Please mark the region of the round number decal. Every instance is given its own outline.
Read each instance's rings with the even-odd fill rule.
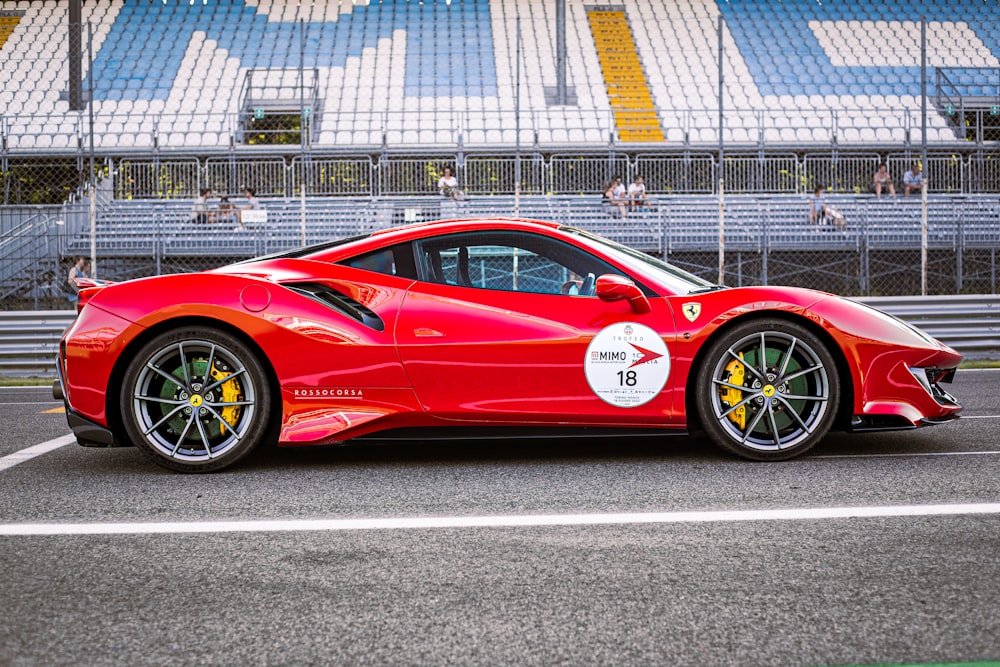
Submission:
[[[604,328],[596,334],[587,349],[585,363],[585,372],[588,383],[596,395],[609,404],[621,407],[635,407],[645,404],[659,394],[665,385],[670,371],[670,359],[666,344],[654,330],[642,324],[622,322]]]

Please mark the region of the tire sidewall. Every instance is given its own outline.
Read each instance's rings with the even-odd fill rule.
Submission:
[[[182,472],[211,472],[230,466],[246,456],[261,442],[267,433],[271,409],[271,392],[266,371],[258,357],[245,343],[229,333],[210,327],[193,326],[174,330],[161,334],[142,346],[129,364],[125,373],[119,398],[119,407],[126,433],[130,441],[144,454],[163,467]],[[255,388],[255,408],[253,422],[241,441],[221,456],[201,463],[173,459],[166,456],[147,440],[143,433],[139,416],[135,412],[133,397],[140,374],[147,363],[166,347],[177,343],[194,340],[205,340],[225,348],[242,362]]]
[[[813,332],[798,323],[783,319],[767,318],[742,322],[723,332],[711,343],[700,367],[695,389],[697,412],[703,429],[712,442],[724,450],[744,458],[757,461],[777,461],[795,458],[815,446],[830,431],[839,408],[840,396],[840,379],[835,361],[827,345]],[[733,344],[749,335],[762,333],[771,332],[794,336],[810,347],[819,358],[826,372],[828,389],[828,398],[825,411],[810,435],[795,445],[784,450],[766,451],[746,447],[733,439],[729,432],[720,425],[713,409],[714,372],[721,358]]]

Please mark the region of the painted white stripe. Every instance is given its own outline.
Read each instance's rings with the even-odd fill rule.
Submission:
[[[76,442],[76,436],[69,434],[52,440],[29,447],[0,458],[0,472],[36,457],[64,446],[68,444]]]
[[[989,450],[985,451],[968,451],[946,452],[904,453],[886,453],[825,455],[808,456],[808,459],[850,459],[873,458],[907,458],[930,457],[961,456],[996,455],[1000,455],[1000,450]]]
[[[963,415],[959,418],[963,420],[970,419],[1000,419],[1000,415]]]
[[[0,406],[28,405],[49,405],[62,404],[62,401],[57,400],[53,399],[54,400],[42,401],[28,401],[6,402],[0,402]]]
[[[649,513],[609,513],[593,514],[375,518],[359,519],[274,520],[165,522],[157,523],[0,524],[0,536],[123,535],[197,533],[245,533],[266,532],[383,530],[416,529],[617,525],[807,520],[851,518],[910,517],[1000,514],[1000,503],[979,504],[921,505],[776,509],[769,510],[697,511]]]

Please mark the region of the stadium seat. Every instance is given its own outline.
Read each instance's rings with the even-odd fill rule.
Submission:
[[[525,0],[455,0],[443,2],[300,2],[296,0],[233,0],[221,3],[104,0],[83,4],[95,36],[96,56],[92,73],[96,112],[119,122],[106,124],[109,145],[128,146],[159,122],[171,146],[216,148],[228,144],[230,117],[245,101],[240,94],[248,69],[264,70],[267,93],[275,97],[294,84],[300,65],[318,68],[323,113],[349,117],[352,121],[316,135],[318,146],[338,147],[345,131],[354,145],[370,144],[371,123],[388,109],[430,114],[409,118],[408,132],[396,132],[399,141],[456,143],[456,132],[441,127],[433,113],[460,114],[449,122],[467,129],[467,141],[479,129],[485,142],[507,143],[512,134],[506,120],[498,126],[477,113],[514,108],[515,23],[522,21],[521,106],[526,124],[544,141],[607,144],[612,101],[585,3],[567,3],[567,78],[579,100],[572,124],[563,108],[548,105],[544,92],[553,86],[554,14],[548,3]],[[727,140],[750,142],[762,132],[767,143],[818,143],[832,135],[834,111],[842,134],[881,144],[903,142],[919,105],[919,69],[913,65],[920,13],[928,15],[928,43],[932,60],[966,74],[965,94],[996,95],[996,80],[972,68],[1000,67],[1000,9],[996,4],[915,0],[896,16],[897,8],[852,1],[831,4],[727,2],[722,0],[630,0],[622,6],[654,107],[655,126],[664,128],[664,142],[682,142],[684,124],[671,120],[672,110],[712,110],[718,106],[716,32],[719,15],[726,21],[724,63]],[[61,95],[66,87],[67,4],[53,0],[7,3],[2,8],[21,7],[26,14],[4,44],[0,62],[0,114],[6,118],[44,113],[73,117]],[[11,145],[74,146],[76,133],[45,126],[45,141],[12,141]],[[928,140],[955,143],[954,133],[935,114]],[[715,125],[694,120],[691,141],[708,142]],[[224,118],[185,126],[177,121],[196,112]],[[868,63],[879,54],[901,64],[873,67]],[[307,32],[304,47],[298,43],[299,19]],[[882,110],[877,123],[869,110]],[[763,115],[739,115],[751,108]],[[192,135],[174,141],[173,133]]]

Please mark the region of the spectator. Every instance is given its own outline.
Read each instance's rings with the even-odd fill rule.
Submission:
[[[457,201],[461,200],[462,194],[458,187],[458,182],[456,177],[454,176],[450,167],[444,167],[442,176],[438,182],[438,189],[441,196]]]
[[[810,203],[809,220],[812,226],[822,222],[826,211],[825,196],[825,186],[821,185],[817,185],[814,190],[814,194],[810,199]]]
[[[896,196],[892,176],[888,173],[886,163],[881,163],[878,170],[873,177],[874,190],[878,198],[881,198],[883,189],[887,189],[894,199]]]
[[[245,229],[246,226],[242,218],[242,212],[248,210],[263,210],[263,205],[256,197],[256,192],[254,188],[248,187],[244,187],[244,195],[247,200],[247,205],[237,209],[237,221],[241,228]]]
[[[67,280],[70,292],[69,299],[72,303],[78,300],[79,287],[75,280],[79,278],[89,278],[90,260],[82,256],[75,256],[73,265],[69,270]]]
[[[245,227],[239,219],[239,214],[235,206],[232,204],[227,196],[221,197],[216,217],[216,221],[226,224],[238,223],[241,229],[245,229]]]
[[[617,218],[625,218],[627,214],[626,210],[627,198],[627,194],[620,176],[615,176],[606,185],[603,193],[602,200],[610,215]]]
[[[628,186],[627,197],[633,209],[650,209],[649,200],[642,175],[636,175],[632,183]]]
[[[904,197],[908,197],[911,192],[921,193],[923,185],[923,177],[919,163],[914,163],[909,171],[905,172],[903,179],[904,187]]]
[[[205,224],[212,221],[212,215],[209,211],[208,203],[208,199],[212,192],[210,188],[201,188],[199,197],[196,198],[193,205],[190,218],[195,224]]]

